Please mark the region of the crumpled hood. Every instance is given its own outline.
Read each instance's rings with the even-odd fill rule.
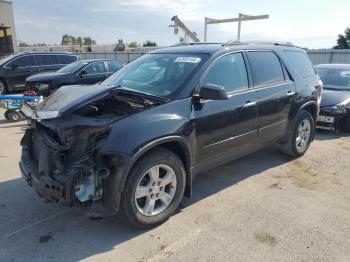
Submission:
[[[321,103],[321,108],[324,107],[330,107],[343,102],[348,99],[350,99],[350,92],[342,91],[323,90],[322,93],[321,98],[322,96]]]
[[[105,96],[110,93],[113,88],[107,88],[103,86],[97,84],[95,85],[78,85],[64,86],[60,88],[46,99],[42,103],[38,104],[35,110],[35,114],[36,118],[43,119],[48,119],[53,118],[60,117],[69,113],[79,108],[80,107]]]
[[[65,76],[68,74],[53,72],[47,72],[45,73],[41,73],[30,76],[25,80],[28,82],[41,82],[48,81]]]

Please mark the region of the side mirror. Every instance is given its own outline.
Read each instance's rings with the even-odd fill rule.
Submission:
[[[16,70],[18,67],[18,65],[16,64],[11,64],[11,68],[12,70]]]
[[[224,87],[212,84],[205,84],[201,89],[199,93],[199,98],[205,100],[227,100],[228,98],[227,94],[224,89]]]
[[[82,70],[79,75],[81,76],[89,74],[88,73],[88,72],[84,70]]]

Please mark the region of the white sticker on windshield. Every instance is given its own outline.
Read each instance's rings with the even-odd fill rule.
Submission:
[[[201,58],[197,57],[179,57],[173,62],[184,63],[199,63],[201,60]]]

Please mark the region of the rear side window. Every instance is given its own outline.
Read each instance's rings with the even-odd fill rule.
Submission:
[[[122,64],[118,62],[110,61],[108,61],[107,64],[108,64],[108,68],[109,72],[115,72],[122,68]]]
[[[53,55],[35,55],[36,62],[38,66],[50,65],[54,65],[57,64],[56,61],[55,56]]]
[[[285,79],[282,67],[280,62],[277,56],[273,52],[267,51],[251,51],[247,53],[250,65],[252,70],[254,82],[255,86],[259,85],[268,84],[284,81]]]
[[[308,77],[315,75],[315,71],[312,64],[306,54],[302,52],[298,51],[284,51],[286,56],[295,69],[301,76],[305,78]]]
[[[242,53],[233,53],[235,54],[230,54],[223,57],[218,60],[207,73],[202,82],[203,85],[207,84],[211,84],[218,85],[223,87],[227,93],[237,91],[243,90],[248,88],[248,79],[245,64]]]
[[[75,56],[73,56],[69,55],[71,56],[63,55],[57,55],[56,57],[58,65],[59,64],[69,64],[73,62],[77,61],[77,57]]]
[[[10,66],[14,65],[20,68],[21,67],[29,67],[34,65],[33,61],[32,56],[28,55],[24,56],[23,56],[15,59],[10,62],[9,65]]]

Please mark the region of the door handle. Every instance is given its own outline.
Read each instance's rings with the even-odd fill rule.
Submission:
[[[292,96],[296,93],[293,91],[288,91],[287,94],[287,96]]]
[[[256,105],[257,103],[253,101],[254,102],[248,101],[244,104],[244,106],[242,107],[246,108],[251,107]]]

